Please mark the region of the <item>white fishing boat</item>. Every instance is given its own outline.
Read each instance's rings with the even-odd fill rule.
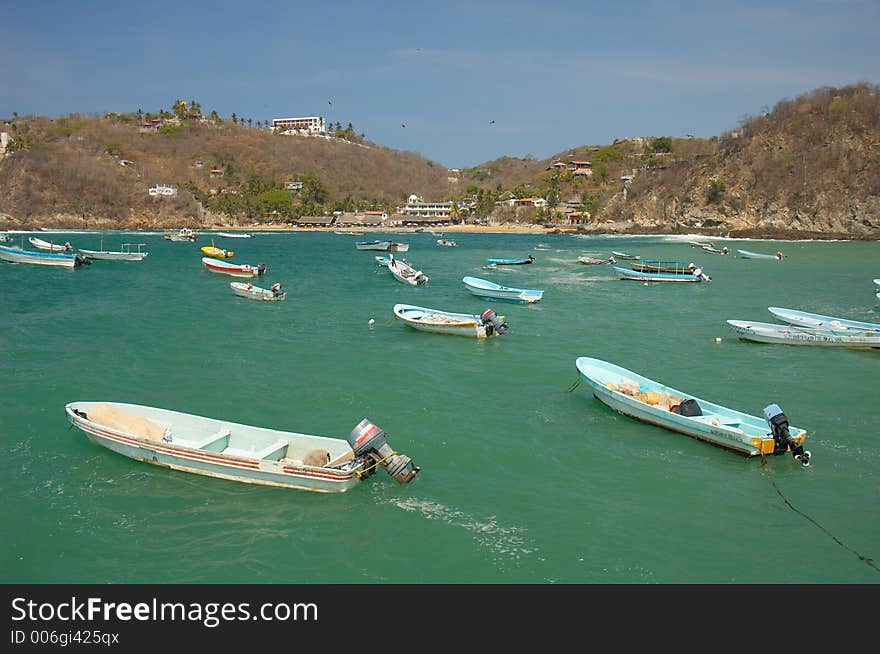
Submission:
[[[430,279],[421,271],[414,268],[406,262],[401,260],[396,259],[391,255],[387,268],[398,281],[415,286],[426,285]]]
[[[103,241],[101,241],[101,250],[96,251],[83,249],[79,249],[78,252],[89,259],[106,260],[140,261],[147,257],[149,253],[140,249],[147,244],[141,243],[135,244],[137,248],[137,252],[131,252],[132,243],[123,243],[120,251],[109,251],[103,250]]]
[[[231,275],[237,277],[252,277],[264,274],[266,268],[266,264],[262,263],[255,267],[248,264],[234,264],[222,259],[216,259],[209,257],[203,257],[202,262],[205,268],[212,272]]]
[[[91,442],[133,459],[185,472],[246,483],[320,492],[345,492],[368,477],[380,466],[401,484],[414,480],[420,469],[413,465],[409,457],[394,452],[387,444],[384,431],[364,418],[345,439],[334,438],[252,426],[142,405],[112,402],[79,401],[66,404],[65,410],[68,421],[84,432]]]
[[[582,255],[577,258],[577,262],[582,264],[589,265],[613,264],[617,263],[616,259],[612,256],[606,259],[601,259],[594,257],[586,255]]]
[[[776,254],[770,255],[772,254],[759,253],[741,249],[736,250],[740,256],[740,257],[750,259],[776,260],[781,261],[784,257],[781,251],[777,251]]]
[[[640,255],[635,255],[624,252],[616,251],[612,251],[612,255],[620,259],[629,260],[638,260],[642,259]]]
[[[441,334],[456,335],[479,338],[483,338],[505,334],[509,329],[504,316],[497,316],[493,309],[488,309],[479,316],[472,314],[450,312],[429,308],[405,304],[396,304],[393,309],[394,316],[416,330]]]
[[[10,242],[13,240],[12,239],[8,234],[4,233],[0,233],[0,243],[5,243]]]
[[[252,238],[253,236],[252,234],[241,232],[243,233],[225,232],[217,232],[217,236],[228,238],[242,239],[247,238]]]
[[[230,287],[235,294],[242,297],[254,300],[263,301],[284,301],[286,297],[286,292],[281,289],[280,283],[275,284],[269,289],[258,287],[249,282],[231,282]]]
[[[166,230],[164,233],[164,239],[177,242],[194,242],[197,240],[198,236],[197,232],[188,227],[184,227],[177,230]]]
[[[527,289],[507,287],[488,280],[469,276],[462,277],[462,282],[468,291],[479,297],[502,300],[517,303],[535,303],[541,300],[543,296],[543,290],[533,289]]]
[[[24,250],[20,248],[0,245],[0,259],[12,263],[19,263],[54,266],[74,268],[73,267],[91,263],[88,259],[81,255],[72,253],[65,253],[45,252]]]
[[[387,249],[391,252],[396,252],[403,253],[408,251],[410,246],[409,244],[390,241]]]
[[[757,342],[775,344],[857,348],[880,348],[880,332],[874,331],[867,331],[847,333],[834,332],[830,330],[760,322],[755,321],[727,320],[728,325],[734,330],[741,339]]]
[[[388,251],[391,245],[391,240],[373,240],[375,241],[361,242],[356,242],[355,245],[357,250],[364,251]]]
[[[384,255],[377,255],[373,258],[375,258],[377,265],[382,268],[387,268],[392,261],[393,255],[386,256]],[[407,262],[407,258],[401,258],[397,261]]]
[[[448,240],[444,238],[442,238],[437,240],[437,244],[443,246],[452,247],[454,247],[458,244],[454,241]]]
[[[73,252],[73,249],[69,242],[62,244],[58,244],[50,242],[34,237],[29,237],[28,240],[31,245],[41,250],[56,253],[68,253]]]
[[[828,316],[779,307],[767,307],[773,315],[787,323],[800,326],[828,330],[835,332],[848,333],[855,331],[872,331],[880,333],[880,324],[851,320],[843,318]]]

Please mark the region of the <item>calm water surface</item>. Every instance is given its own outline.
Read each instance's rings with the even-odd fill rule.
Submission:
[[[368,237],[313,233],[261,234],[250,240],[215,239],[216,245],[235,250],[234,263],[267,263],[263,287],[280,280],[289,292],[284,303],[258,303],[233,296],[228,277],[203,270],[199,247],[211,243],[204,233],[196,244],[164,241],[160,233],[70,232],[48,235],[86,249],[116,249],[124,242],[147,242],[144,262],[98,262],[73,270],[0,263],[0,378],[2,382],[0,502],[0,582],[220,583],[878,583],[878,570],[858,557],[880,558],[880,460],[877,382],[880,352],[758,344],[738,340],[724,322],[730,318],[775,322],[767,307],[776,305],[880,323],[872,279],[880,277],[880,244],[873,242],[793,242],[717,241],[715,245],[788,255],[782,263],[702,253],[681,238],[455,234],[458,248],[439,247],[428,232],[392,236],[412,245],[405,257],[431,278],[427,287],[406,287],[375,265],[374,252],[357,252],[353,244]],[[65,420],[64,405],[79,399],[138,403],[248,424],[344,438],[364,416],[386,430],[390,445],[424,468],[417,482],[401,487],[382,471],[346,494],[322,494],[247,485],[149,466],[92,444]],[[790,456],[769,458],[767,464],[622,416],[594,399],[584,384],[570,391],[578,355],[602,358],[696,395],[759,415],[766,403],[779,403],[794,425],[806,428],[814,465],[802,469]],[[490,306],[506,316],[511,331],[498,339],[480,340],[416,332],[391,318],[397,302],[476,314]],[[713,280],[710,284],[649,284],[619,280],[610,267],[577,264],[579,254],[607,257],[612,249],[701,264]],[[467,275],[546,292],[542,301],[532,306],[488,302],[470,295],[459,281]],[[484,270],[487,257],[515,257],[534,254],[535,264]]]

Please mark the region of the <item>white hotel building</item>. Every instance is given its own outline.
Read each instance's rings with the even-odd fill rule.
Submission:
[[[450,217],[452,202],[424,202],[422,197],[413,194],[408,197],[407,203],[403,209],[398,208],[398,212],[409,216],[432,217],[436,217],[446,219]]]
[[[272,122],[272,126],[275,131],[288,131],[292,130],[309,133],[324,133],[326,130],[324,117],[314,116],[312,117],[286,118],[275,118]]]

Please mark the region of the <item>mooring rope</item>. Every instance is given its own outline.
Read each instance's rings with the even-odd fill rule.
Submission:
[[[578,377],[574,383],[569,387],[567,392],[571,392],[576,388],[582,383],[582,378]]]
[[[872,558],[863,555],[849,547],[813,518],[795,507],[785,496],[772,477],[765,472],[765,474],[776,492],[786,505],[793,511],[811,522],[830,537],[836,543],[843,548],[855,555],[861,560],[878,572],[880,572],[880,570]],[[762,452],[762,467],[767,465],[766,456]]]

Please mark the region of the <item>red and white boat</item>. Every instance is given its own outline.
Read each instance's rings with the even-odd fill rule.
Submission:
[[[211,272],[226,274],[238,277],[254,277],[264,274],[266,269],[266,265],[262,263],[255,267],[248,264],[234,264],[224,260],[207,257],[202,257],[202,264]]]

